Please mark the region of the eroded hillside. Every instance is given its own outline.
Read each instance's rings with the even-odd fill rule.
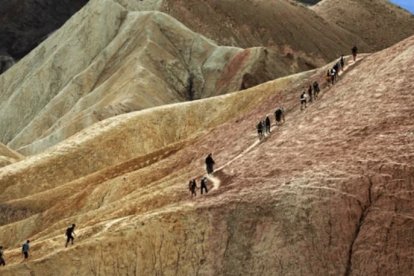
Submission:
[[[241,275],[370,275],[378,273],[386,275],[411,275],[414,253],[413,234],[414,135],[413,130],[414,36],[395,46],[348,65],[338,84],[330,88],[324,86],[319,99],[302,112],[298,107],[299,92],[313,80],[323,81],[327,67],[267,83],[244,91],[197,101],[144,110],[116,117],[94,125],[46,152],[0,170],[0,196],[3,208],[16,215],[4,218],[0,230],[0,243],[6,246],[7,267],[0,268],[2,275],[94,275]],[[208,152],[213,153],[218,169],[210,179],[210,193],[205,196],[190,197],[187,188],[188,179],[204,174],[203,159]],[[259,119],[279,105],[286,106],[286,124],[273,128],[271,136],[258,143],[254,127]],[[76,244],[64,249],[64,231],[71,222],[78,225]],[[32,240],[31,260],[21,263],[20,244],[27,238]]]
[[[41,152],[92,124],[114,116],[151,107],[203,98],[244,89],[295,70],[291,65],[292,60],[277,59],[275,54],[262,47],[246,49],[219,46],[201,35],[195,33],[170,16],[156,11],[142,12],[129,11],[114,1],[107,0],[91,2],[45,42],[0,78],[0,117],[1,141],[24,154],[32,154]]]
[[[157,106],[199,99],[223,94],[248,88],[272,79],[320,66],[346,52],[356,43],[362,51],[373,49],[373,45],[384,47],[410,34],[414,29],[414,20],[408,14],[385,5],[376,5],[375,14],[370,14],[371,21],[389,10],[394,17],[382,17],[395,24],[402,22],[400,28],[387,29],[385,22],[380,33],[387,32],[387,41],[377,43],[380,38],[377,28],[371,28],[375,34],[369,42],[360,39],[360,32],[367,34],[366,30],[356,28],[354,32],[332,20],[333,16],[324,12],[322,3],[313,10],[295,1],[259,1],[253,0],[239,1],[227,0],[223,1],[117,0],[95,0],[90,2],[63,26],[0,78],[0,142],[26,156],[42,152],[95,123],[115,116]],[[15,62],[8,57],[0,58],[1,68],[8,68]],[[14,3],[2,8],[17,11],[20,6]],[[28,2],[21,8],[36,7],[42,3]],[[81,6],[82,0],[70,7]]]

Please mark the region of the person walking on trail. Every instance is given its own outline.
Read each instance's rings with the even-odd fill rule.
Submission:
[[[263,137],[263,126],[262,121],[259,121],[259,122],[256,127],[257,127],[257,131],[259,139],[260,141]]]
[[[70,227],[66,229],[66,233],[65,234],[67,238],[66,244],[65,247],[67,247],[70,241],[73,246],[74,242],[74,237],[75,233],[74,232],[76,225],[74,224],[73,223],[71,227],[70,225]]]
[[[284,108],[282,107],[278,107],[280,108],[277,108],[274,114],[275,114],[275,120],[277,125],[285,122]]]
[[[336,83],[339,75],[340,67],[340,63],[338,62],[334,65],[333,69],[335,70],[335,81]]]
[[[0,246],[0,266],[5,266],[6,264],[4,257],[4,253],[3,246]]]
[[[341,70],[344,71],[345,63],[344,57],[345,56],[341,55],[340,59],[339,63],[340,61]]]
[[[318,97],[318,95],[320,91],[319,84],[317,81],[314,81],[313,85],[314,97],[315,101]]]
[[[193,179],[191,181],[190,179],[189,185],[189,189],[191,193],[192,198],[194,196],[196,196],[196,190],[197,186],[196,181],[197,180]]]
[[[357,58],[358,50],[357,46],[354,46],[351,51],[352,51],[353,61],[355,62]]]
[[[270,134],[271,126],[271,122],[269,116],[267,115],[265,119],[265,125],[266,133],[269,134]]]
[[[306,91],[303,91],[303,92],[300,97],[301,106],[301,110],[302,110],[307,107],[307,96]]]
[[[215,163],[212,157],[212,154],[210,153],[205,160],[207,174],[212,174],[214,171],[214,165]]]
[[[326,80],[328,87],[330,86],[331,82],[331,70],[327,70],[326,79]]]
[[[208,178],[204,177],[201,180],[200,185],[201,191],[201,193],[202,195],[204,190],[206,194],[207,193],[208,193],[207,183],[207,179]]]
[[[29,258],[30,244],[30,240],[27,240],[22,246],[22,253],[24,257],[24,259],[28,259]]]
[[[330,73],[331,77],[331,84],[333,85],[335,84],[336,76],[336,70],[333,68],[332,68]]]
[[[313,90],[312,85],[309,85],[308,92],[309,100],[312,104],[313,100]]]

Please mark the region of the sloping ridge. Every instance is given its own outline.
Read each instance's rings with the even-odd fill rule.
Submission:
[[[156,106],[223,94],[245,88],[270,79],[284,71],[285,63],[276,59],[265,48],[253,48],[245,50],[233,47],[220,47],[213,42],[193,32],[168,15],[158,12],[130,12],[117,3],[109,0],[103,1],[92,1],[73,17],[60,29],[8,72],[0,77],[0,88],[2,92],[0,96],[0,117],[1,141],[24,154],[33,154],[41,152],[85,128],[97,122],[113,116]],[[253,81],[246,81],[246,76],[252,76]]]
[[[334,87],[324,87],[319,99],[302,112],[299,108],[298,95],[303,86],[316,79],[323,80],[326,68],[267,83],[242,92],[118,116],[91,127],[46,153],[28,159],[0,170],[1,203],[14,213],[21,211],[18,216],[8,218],[0,229],[0,243],[6,245],[8,266],[0,268],[2,275],[17,275],[25,273],[71,275],[192,275],[197,274],[220,275],[239,275],[245,273],[256,275],[371,275],[380,270],[387,275],[405,275],[410,274],[414,249],[412,237],[414,204],[413,198],[414,156],[413,120],[414,36],[397,45],[353,63],[349,61],[345,72]],[[186,183],[191,178],[204,173],[202,158],[212,151],[217,164],[230,164],[214,174],[221,182],[220,187],[204,196],[190,199]],[[270,136],[258,144],[254,129],[256,122],[279,105],[285,105],[287,112],[285,125],[274,128]],[[76,244],[65,250],[63,232],[70,223],[78,224]],[[27,263],[20,263],[20,242],[27,238],[32,239],[32,257]],[[175,136],[177,144],[170,140],[157,144],[138,136],[143,132],[155,139]],[[177,120],[168,120],[163,114],[174,114]],[[253,144],[257,144],[249,152],[244,151]],[[144,129],[139,119],[148,123]],[[133,151],[135,156],[123,156]],[[244,152],[242,157],[228,163]],[[204,116],[207,109],[211,116]]]

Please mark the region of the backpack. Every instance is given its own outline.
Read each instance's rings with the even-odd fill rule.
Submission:
[[[67,228],[66,232],[66,236],[69,236],[67,237],[71,236],[72,232],[73,231],[71,227]]]

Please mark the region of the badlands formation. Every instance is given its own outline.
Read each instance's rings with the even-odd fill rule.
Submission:
[[[297,74],[290,74],[308,68],[299,61],[311,58],[317,66],[336,52],[323,56],[304,50],[302,55],[295,50],[294,61],[277,49],[260,47],[243,48],[243,32],[233,34],[237,45],[220,47],[220,36],[209,36],[201,20],[190,29],[183,25],[188,6],[197,15],[195,1],[178,1],[175,12],[169,1],[98,0],[90,2],[44,42],[0,77],[0,164],[6,165],[0,169],[0,245],[4,246],[7,265],[0,268],[0,275],[366,275],[412,275],[414,271],[414,93],[414,35],[378,53],[361,55],[355,63],[347,56],[347,65],[337,84],[329,88],[324,77],[331,64]],[[204,176],[204,159],[211,151],[216,162],[216,172],[209,179],[209,194],[190,198],[187,184],[190,178]],[[282,105],[286,108],[286,124],[273,126],[271,135],[259,142],[255,130],[256,122]],[[299,93],[316,79],[323,86],[319,99],[302,112],[299,106]],[[75,245],[65,248],[64,230],[72,223],[77,224]],[[31,240],[31,255],[28,261],[22,261],[21,244],[27,239]],[[221,11],[231,1],[202,1]],[[254,1],[259,8],[266,1]],[[280,0],[271,5],[287,5]],[[291,4],[299,10],[306,7]],[[223,34],[228,23],[223,21]],[[291,32],[300,34],[300,29]]]
[[[321,66],[348,51],[356,42],[362,51],[370,51],[379,45],[388,46],[412,34],[414,29],[414,18],[401,10],[390,10],[387,5],[376,4],[376,15],[370,14],[366,6],[360,4],[366,18],[381,20],[402,25],[389,31],[385,25],[379,30],[373,27],[373,35],[357,28],[354,32],[338,25],[332,11],[324,8],[331,0],[325,0],[312,9],[293,1],[226,1],[118,0],[91,1],[64,25],[5,74],[0,76],[0,142],[25,155],[40,153],[95,123],[118,115],[153,107],[205,98],[245,89],[275,78]],[[68,12],[83,5],[83,1],[75,1]],[[50,7],[63,9],[69,3],[65,1],[59,5]],[[379,40],[385,30],[389,34],[385,42]],[[9,68],[14,62],[2,62],[4,68]],[[17,4],[5,6],[15,12]],[[366,41],[361,38],[362,34],[369,35]],[[348,16],[344,8],[343,17]],[[236,2],[238,9],[233,9]]]

